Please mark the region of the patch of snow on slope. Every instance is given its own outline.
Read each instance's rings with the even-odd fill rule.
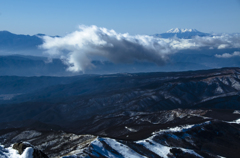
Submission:
[[[33,153],[34,149],[31,147],[27,147],[24,151],[21,156],[21,158],[33,158]]]
[[[160,130],[156,132],[151,133],[153,134],[160,134],[166,132],[184,132],[194,127],[200,126],[204,124],[209,124],[210,122],[211,121],[206,121],[206,122],[198,124],[193,125],[189,125],[179,126],[172,128]]]
[[[240,110],[236,110],[232,113],[235,114],[240,114]]]
[[[113,139],[105,138],[100,138],[105,142],[112,148],[120,153],[123,157],[128,158],[146,158],[146,157],[139,154],[134,151],[127,146],[120,143]]]
[[[5,149],[3,145],[0,145],[0,157],[3,158],[33,158],[33,151],[34,151],[32,147],[27,147],[22,154],[21,156],[18,152],[16,152],[18,151],[12,148],[13,147],[6,148]]]
[[[179,148],[180,149],[183,151],[196,156],[202,158],[204,158],[202,156],[198,154],[194,151],[189,149]]]
[[[236,119],[238,120],[228,122],[226,123],[231,123],[240,124],[240,119]]]
[[[105,148],[101,142],[100,142],[99,138],[96,138],[93,142],[92,140],[91,146],[95,151],[102,154],[102,155],[107,157],[110,158],[122,157],[122,156],[111,152],[106,149]],[[98,156],[97,152],[96,154],[95,152],[96,156]]]
[[[147,138],[149,139],[141,140],[142,141],[137,141],[137,144],[143,145],[145,147],[149,150],[160,156],[164,158],[168,158],[168,155],[172,154],[170,153],[170,149],[172,149],[172,147],[165,146],[152,140],[150,139],[152,138]],[[176,148],[182,150],[184,152],[194,155],[198,157],[202,158],[204,158],[195,152],[195,151],[188,149],[181,148],[175,147]]]
[[[41,135],[41,133],[33,130],[28,130],[30,131],[23,131],[20,135],[19,133],[16,137],[12,138],[12,141],[15,142],[18,140],[20,140],[24,138],[25,139],[30,139]]]
[[[130,128],[126,126],[125,125],[125,129],[129,130],[131,132],[136,132],[139,131],[132,128]]]
[[[148,149],[149,150],[164,158],[168,158],[168,156],[166,155],[170,154],[170,150],[171,148],[166,146],[160,145],[162,144],[155,143],[150,139],[146,139],[144,140],[138,141],[135,143],[142,145]]]

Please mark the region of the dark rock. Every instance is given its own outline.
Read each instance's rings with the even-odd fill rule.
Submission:
[[[33,154],[33,158],[47,158],[49,157],[40,150],[36,149],[35,147],[30,144],[22,142],[18,143],[16,143],[13,145],[13,149],[16,149],[19,153],[21,155],[27,147],[32,147],[34,149]]]
[[[28,147],[33,147],[29,144],[28,144],[20,142],[21,143],[16,143],[13,145],[13,149],[15,149],[20,153],[18,154],[22,154],[24,150]]]

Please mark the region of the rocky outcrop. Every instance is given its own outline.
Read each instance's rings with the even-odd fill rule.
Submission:
[[[39,150],[29,143],[25,142],[20,142],[18,143],[13,144],[13,147],[12,148],[17,150],[20,155],[24,152],[25,149],[29,147],[29,148],[33,148],[33,154],[32,152],[33,158],[50,158],[40,150]]]
[[[30,147],[34,149],[33,155],[37,156],[41,155],[45,154],[50,157],[54,157],[66,155],[72,151],[80,149],[85,147],[89,144],[96,138],[96,136],[90,135],[78,135],[61,131],[42,131],[18,129],[11,129],[13,130],[1,131],[0,129],[0,144],[4,145],[5,147],[9,147],[13,144],[13,148],[17,150],[19,154],[23,154],[24,150]],[[20,143],[15,143],[15,142],[19,142]]]

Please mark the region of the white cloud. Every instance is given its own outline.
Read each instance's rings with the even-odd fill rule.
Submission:
[[[196,37],[192,39],[185,39],[173,38],[169,39],[157,38],[152,36],[144,35],[140,35],[132,36],[126,33],[125,34],[117,33],[113,30],[109,30],[105,28],[101,28],[96,26],[80,26],[78,30],[63,37],[53,37],[45,36],[43,37],[44,43],[41,48],[45,49],[50,56],[62,58],[69,67],[68,70],[73,71],[83,71],[87,68],[94,67],[91,63],[92,58],[95,57],[104,58],[115,63],[124,63],[136,61],[146,61],[155,63],[161,65],[168,61],[168,55],[175,53],[180,50],[187,49],[197,49],[203,47],[207,47],[211,49],[216,48],[216,49],[231,48],[240,48],[240,34],[232,35],[225,35],[209,37]]]
[[[235,51],[235,52],[231,54],[227,53],[221,54],[223,55],[216,54],[215,57],[220,58],[229,58],[237,56],[240,56],[240,52],[239,51]]]

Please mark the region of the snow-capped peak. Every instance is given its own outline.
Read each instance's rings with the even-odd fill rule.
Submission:
[[[174,28],[176,29],[173,28],[169,30],[165,33],[179,33],[192,32],[199,32],[195,29],[184,29]]]

